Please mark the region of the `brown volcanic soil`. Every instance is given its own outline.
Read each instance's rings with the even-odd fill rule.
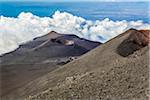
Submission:
[[[3,100],[21,100],[19,96],[22,94],[22,91],[16,91],[20,88],[25,86],[24,85],[36,79],[37,78],[42,76],[48,73],[69,62],[73,59],[75,59],[72,57],[77,57],[81,55],[98,46],[101,43],[96,42],[92,42],[84,39],[82,39],[74,35],[65,35],[59,34],[55,32],[50,32],[50,33],[44,36],[37,38],[32,41],[22,45],[15,51],[4,55],[0,57],[1,62],[0,63],[0,81],[0,98]],[[74,44],[70,45],[66,45],[62,42],[60,41],[74,41]],[[56,41],[52,41],[52,39],[58,40]],[[28,89],[26,89],[25,92],[28,92]]]
[[[31,82],[25,86],[19,89],[18,91],[22,92],[22,96],[19,97],[36,94],[36,95],[27,97],[27,100],[148,100],[149,94],[149,46],[141,46],[137,41],[133,35],[139,32],[139,31],[131,29],[124,33],[111,40],[97,48],[84,55],[78,59],[56,70],[51,72],[44,76]],[[126,53],[129,55],[124,56],[125,51],[124,49],[128,52],[128,49],[133,52]],[[128,45],[131,48],[123,48],[122,44],[126,45],[125,47]],[[118,50],[123,50],[123,52],[119,53]],[[131,34],[134,37],[131,40]],[[123,42],[127,40],[129,42]],[[139,35],[134,36],[140,36]]]

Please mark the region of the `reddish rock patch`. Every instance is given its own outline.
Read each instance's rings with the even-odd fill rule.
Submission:
[[[144,41],[143,40],[144,43],[142,44],[148,45],[150,42],[150,30],[139,30],[139,32],[143,33]]]
[[[132,33],[131,34],[129,37],[129,41],[133,42],[140,46],[147,46],[150,42],[150,35],[149,37],[150,30],[138,30],[140,31],[136,31]]]

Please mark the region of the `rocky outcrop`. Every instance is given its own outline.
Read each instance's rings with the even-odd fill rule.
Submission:
[[[118,46],[117,51],[120,55],[125,57],[129,55],[134,53],[136,51],[146,46],[150,43],[150,30],[138,30],[140,31],[136,30],[130,30],[129,33],[130,33],[128,37]]]
[[[144,34],[142,34],[143,42],[142,44],[144,45],[148,45],[150,42],[150,30],[140,30],[138,31]]]

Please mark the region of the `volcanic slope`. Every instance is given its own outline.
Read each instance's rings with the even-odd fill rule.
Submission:
[[[132,29],[131,29],[109,41],[86,54],[81,57],[54,71],[40,78],[33,81],[20,89],[20,91],[24,91],[28,88],[30,90],[23,95],[34,95],[32,96],[28,96],[26,100],[148,100],[149,94],[149,48],[147,43],[145,46],[147,36],[149,39],[149,35],[145,36],[142,32]],[[149,34],[150,30],[146,33]]]
[[[88,40],[82,39],[74,35],[66,34],[60,34],[52,31],[48,34],[44,36],[40,37],[37,38],[32,41],[29,42],[22,45],[16,50],[7,54],[2,55],[0,58],[1,62],[0,65],[0,73],[1,77],[0,86],[1,86],[0,91],[0,98],[2,98],[2,100],[12,100],[14,99],[11,98],[16,97],[14,100],[18,100],[18,95],[21,93],[16,94],[15,92],[18,88],[22,87],[26,84],[35,79],[42,76],[43,75],[54,70],[63,65],[73,60],[92,49],[96,47],[101,44],[98,42],[93,42]]]

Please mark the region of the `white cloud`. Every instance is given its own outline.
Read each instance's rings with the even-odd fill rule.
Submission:
[[[141,21],[132,21],[128,22],[124,20],[125,21],[113,21],[107,18],[103,20],[98,20],[94,22],[93,21],[85,20],[86,19],[80,17],[74,16],[71,14],[64,12],[60,13],[62,12],[57,11],[52,17],[53,18],[47,17],[40,17],[36,16],[31,13],[26,13],[22,12],[18,17],[19,18],[12,18],[0,16],[0,28],[1,26],[0,35],[0,55],[14,50],[19,47],[19,45],[28,41],[30,41],[37,37],[44,35],[53,30],[54,31],[61,33],[75,34],[76,35],[83,38],[95,41],[104,42],[105,42],[123,32],[130,28],[143,29],[150,29],[150,24],[145,24]]]

